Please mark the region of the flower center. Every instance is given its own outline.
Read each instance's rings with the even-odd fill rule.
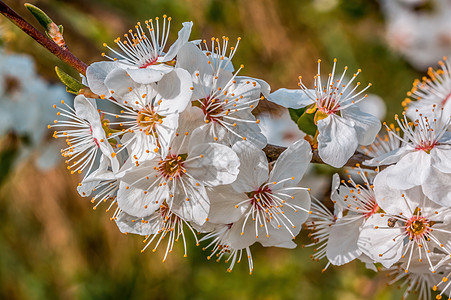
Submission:
[[[185,168],[183,167],[183,163],[185,159],[180,156],[172,155],[168,155],[165,160],[160,161],[159,163],[158,170],[159,170],[161,175],[165,178],[171,180],[174,178],[180,177],[182,175],[186,172]]]
[[[224,111],[222,104],[223,103],[220,103],[218,99],[205,98],[200,100],[201,105],[200,105],[205,117],[205,120],[207,123],[212,121],[214,122],[219,120],[223,120],[221,115]]]
[[[138,112],[137,117],[137,122],[139,126],[143,129],[148,131],[152,131],[157,123],[160,124],[163,122],[163,118],[159,115],[152,109],[148,107],[145,108]]]
[[[374,198],[372,198],[371,201],[373,205],[373,207],[368,213],[364,214],[365,218],[367,219],[380,210],[380,209]]]
[[[420,144],[415,147],[415,150],[419,151],[420,150],[424,151],[429,154],[430,154],[431,151],[438,143],[434,141],[432,142],[429,141],[425,142],[422,141]]]
[[[249,193],[248,197],[251,198],[251,203],[254,207],[255,209],[262,210],[266,210],[272,206],[272,198],[268,195],[270,195],[272,191],[271,190],[268,186],[264,186],[257,189],[257,190],[250,193]]]
[[[329,96],[322,99],[317,102],[318,110],[318,112],[326,114],[322,119],[323,119],[328,116],[327,115],[334,114],[337,112],[340,107],[339,103],[334,99],[331,97]]]
[[[156,64],[157,60],[158,57],[154,57],[150,56],[152,57],[146,59],[145,62],[138,68],[142,69],[146,68],[155,64]]]
[[[411,217],[406,223],[405,227],[410,239],[419,239],[424,237],[430,230],[430,225],[426,218],[425,218],[421,216],[414,215],[416,216]]]
[[[21,86],[19,79],[15,77],[11,76],[6,76],[4,79],[5,86],[5,90],[6,94],[12,94],[20,90]]]
[[[451,93],[450,93],[442,100],[441,105],[441,107],[444,107],[447,102],[451,97]]]

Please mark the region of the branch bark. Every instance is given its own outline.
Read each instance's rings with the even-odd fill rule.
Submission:
[[[57,57],[71,66],[79,72],[85,75],[87,67],[87,65],[77,57],[68,50],[60,47],[49,38],[35,28],[20,16],[18,14],[2,1],[0,1],[0,13],[2,14],[17,26],[28,35],[31,37]]]
[[[68,50],[59,46],[50,39],[35,28],[21,17],[13,10],[0,0],[0,12],[12,22],[40,44],[56,56],[81,73],[85,75],[86,73],[87,65]],[[267,145],[263,150],[270,161],[275,161],[286,148],[273,145]],[[370,158],[364,154],[356,152],[345,165],[352,167]],[[325,164],[318,155],[318,150],[313,151],[312,163],[318,163]],[[362,165],[363,168],[366,167]]]

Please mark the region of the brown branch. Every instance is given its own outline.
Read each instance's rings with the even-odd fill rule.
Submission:
[[[0,13],[7,17],[9,19],[26,33],[56,56],[71,66],[79,72],[83,74],[86,74],[87,65],[68,50],[60,47],[50,39],[36,29],[21,17],[3,2],[0,0]],[[271,161],[275,161],[286,148],[273,145],[268,145],[263,149],[270,162]],[[345,165],[348,166],[354,166],[359,163],[371,158],[363,154],[356,152],[348,161]],[[318,150],[313,151],[312,163],[318,163],[325,164],[318,155]]]
[[[17,26],[28,35],[31,37],[57,57],[84,75],[86,73],[87,65],[78,58],[68,50],[60,47],[54,42],[49,38],[35,28],[21,17],[18,14],[2,1],[0,1],[0,13],[2,14]]]
[[[286,148],[287,147],[283,147],[272,145],[267,145],[263,150],[266,154],[267,157],[269,161],[275,161]],[[362,168],[369,168],[373,169],[375,167],[370,167],[362,165],[363,161],[371,159],[370,157],[362,153],[356,152],[348,161],[345,165],[346,166],[354,167],[357,165],[355,164],[360,164]],[[325,164],[319,156],[318,151],[314,149],[311,163],[316,163]]]

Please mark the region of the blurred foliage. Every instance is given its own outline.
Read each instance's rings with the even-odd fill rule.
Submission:
[[[400,299],[401,292],[391,288],[383,288],[386,282],[385,275],[377,276],[359,263],[352,263],[339,268],[331,267],[322,274],[325,262],[312,262],[309,257],[314,252],[312,248],[303,249],[300,245],[309,242],[304,231],[298,238],[299,247],[293,250],[253,247],[255,270],[250,277],[246,264],[237,265],[231,274],[227,273],[225,263],[216,264],[206,260],[207,254],[199,248],[189,246],[189,258],[183,258],[181,246],[165,263],[161,263],[162,251],[139,253],[142,245],[139,237],[121,235],[110,218],[111,212],[91,211],[89,201],[78,196],[75,188],[79,178],[70,175],[64,167],[41,174],[28,162],[8,175],[0,190],[0,298],[5,299],[315,299]],[[110,42],[133,26],[135,22],[167,14],[173,18],[172,39],[176,37],[181,22],[191,20],[195,23],[191,39],[227,35],[234,40],[240,35],[243,39],[234,60],[236,64],[245,63],[243,74],[262,78],[271,83],[273,91],[281,87],[296,88],[299,74],[304,76],[307,85],[311,83],[317,67],[316,60],[321,57],[325,71],[329,68],[334,57],[339,58],[339,67],[349,66],[351,72],[362,67],[363,73],[358,77],[365,85],[369,80],[374,84],[370,91],[383,97],[387,103],[388,119],[401,110],[401,103],[414,78],[421,76],[387,47],[384,40],[384,26],[377,2],[373,0],[187,0],[41,0],[29,2],[41,8],[58,24],[63,24],[66,41],[72,52],[88,63],[101,60],[102,42]],[[55,64],[78,79],[77,74],[4,19],[0,19],[2,26],[13,33],[7,36],[12,51],[30,53],[37,61],[39,72],[52,82],[58,80],[54,70]],[[24,0],[5,0],[18,12],[34,25],[39,25],[23,6]],[[11,151],[0,156],[0,167],[3,175],[8,171]]]

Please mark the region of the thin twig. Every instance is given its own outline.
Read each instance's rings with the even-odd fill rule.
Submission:
[[[21,17],[18,14],[2,1],[0,1],[0,13],[2,14],[22,30],[27,34],[52,53],[60,59],[84,75],[86,73],[87,65],[79,59],[73,54],[70,51],[59,46],[46,36],[35,28]]]

